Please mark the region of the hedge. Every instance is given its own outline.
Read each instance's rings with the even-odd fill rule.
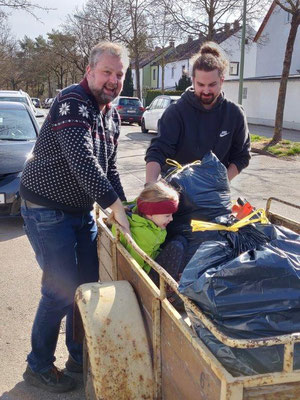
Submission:
[[[183,92],[182,90],[178,91],[174,90],[163,91],[165,92],[163,94],[161,90],[147,90],[145,98],[145,106],[148,106],[153,100],[155,98],[160,95],[167,95],[176,96],[180,96]]]

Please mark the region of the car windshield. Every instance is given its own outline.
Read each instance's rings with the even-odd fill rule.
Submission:
[[[136,99],[120,99],[119,101],[119,105],[126,106],[131,106],[140,107],[141,105],[140,100]]]
[[[36,139],[36,132],[32,121],[27,111],[28,110],[16,110],[0,109],[0,140],[14,140],[18,141],[23,140],[29,140]]]

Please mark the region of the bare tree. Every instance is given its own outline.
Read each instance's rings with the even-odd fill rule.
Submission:
[[[3,13],[7,9],[14,9],[23,10],[27,12],[32,15],[32,16],[38,20],[40,19],[35,15],[35,11],[39,9],[42,10],[53,10],[53,8],[46,7],[42,6],[37,3],[32,1],[33,0],[0,0],[0,8],[4,8]]]
[[[178,36],[179,30],[178,25],[173,23],[172,18],[167,8],[163,2],[158,1],[154,1],[151,6],[148,10],[148,17],[150,21],[149,27],[150,37],[151,40],[154,45],[159,47],[163,50],[158,61],[158,62],[161,67],[162,74],[161,78],[162,84],[162,91],[164,94],[164,79],[165,67],[166,63],[165,56],[175,43],[174,39]]]
[[[151,3],[149,0],[125,0],[123,3],[123,15],[124,17],[122,23],[118,26],[119,36],[120,40],[125,44],[126,44],[130,52],[131,58],[133,59],[136,78],[137,95],[141,100],[142,96],[140,77],[140,63],[145,54],[149,49],[148,45],[149,37],[149,21],[147,18],[147,10]]]
[[[108,40],[113,41],[120,40],[119,35],[119,25],[123,19],[123,2],[120,0],[89,0],[81,10],[76,9],[74,15],[69,15],[64,27],[64,33],[72,35],[75,39],[78,53],[82,57],[75,57],[74,62],[79,69],[84,72],[87,65],[90,52],[93,46],[101,40]]]
[[[294,45],[299,25],[300,25],[300,0],[288,0],[284,1],[276,0],[276,4],[282,8],[285,11],[291,15],[290,29],[289,34],[287,41],[280,84],[276,111],[274,132],[272,140],[269,145],[275,144],[282,140],[282,132],[283,118],[288,80],[292,58],[294,47]]]
[[[242,21],[243,0],[190,0],[187,7],[186,0],[163,0],[164,3],[174,21],[186,35],[197,35],[211,41],[217,32],[223,29],[225,23],[229,22]],[[247,24],[250,24],[256,19],[260,17],[263,9],[267,6],[269,0],[247,0]]]

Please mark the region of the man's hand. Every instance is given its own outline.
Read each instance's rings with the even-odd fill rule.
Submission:
[[[131,236],[130,228],[128,219],[127,218],[124,207],[120,199],[117,199],[110,207],[112,211],[113,215],[113,217],[118,224],[123,228],[124,232],[128,233]]]

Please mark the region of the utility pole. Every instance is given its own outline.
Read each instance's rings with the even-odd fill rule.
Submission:
[[[242,105],[243,89],[244,68],[244,64],[245,46],[246,26],[246,16],[247,0],[244,0],[243,7],[243,24],[242,28],[241,47],[240,67],[239,82],[239,90],[238,103]]]

